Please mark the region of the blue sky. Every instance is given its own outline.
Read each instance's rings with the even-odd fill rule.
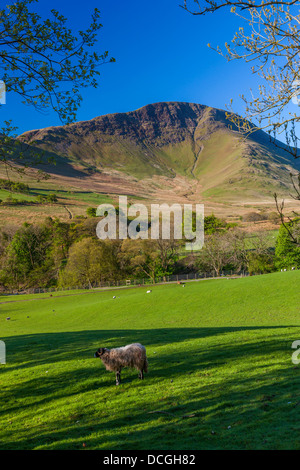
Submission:
[[[250,88],[257,89],[259,79],[251,73],[250,66],[240,61],[228,62],[214,51],[208,48],[207,44],[223,46],[225,42],[230,40],[240,24],[237,18],[227,10],[203,17],[192,16],[179,7],[180,0],[152,0],[148,3],[137,0],[88,0],[83,1],[57,0],[39,0],[39,11],[42,16],[47,17],[51,8],[57,9],[68,18],[70,27],[76,30],[88,27],[91,12],[96,7],[100,10],[103,27],[99,34],[98,50],[102,52],[107,49],[117,62],[102,66],[98,89],[91,88],[82,91],[83,103],[77,115],[77,120],[87,120],[100,115],[110,113],[131,111],[149,103],[164,101],[184,101],[200,103],[224,109],[232,97],[235,112],[243,113],[243,104],[239,96],[243,93],[247,94]],[[61,124],[58,118],[51,110],[46,114],[42,114],[22,104],[20,98],[7,94],[7,104],[1,108],[2,119],[11,119],[18,128],[18,134],[27,130]]]

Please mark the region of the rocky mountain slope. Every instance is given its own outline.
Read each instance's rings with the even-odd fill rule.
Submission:
[[[18,139],[37,148],[42,149],[53,156],[58,162],[56,166],[49,169],[53,173],[65,172],[67,176],[72,176],[72,171],[79,171],[88,178],[111,174],[127,183],[128,178],[140,185],[144,180],[159,184],[179,178],[189,181],[201,197],[221,201],[248,198],[272,197],[274,191],[286,196],[291,190],[289,173],[300,170],[300,161],[294,159],[287,153],[272,144],[267,134],[261,131],[255,133],[245,141],[234,126],[227,120],[225,111],[198,104],[179,102],[163,102],[145,106],[135,111],[102,116],[68,125],[29,131],[21,135]]]

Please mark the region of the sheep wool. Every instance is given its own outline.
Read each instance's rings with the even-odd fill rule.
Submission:
[[[97,358],[100,358],[103,363],[108,371],[112,371],[116,373],[116,385],[119,385],[121,382],[121,371],[123,367],[136,368],[139,372],[139,378],[142,379],[144,378],[144,372],[148,372],[148,362],[146,354],[146,349],[142,344],[138,343],[134,343],[129,345],[122,347],[111,349],[103,348],[99,348],[93,356]]]

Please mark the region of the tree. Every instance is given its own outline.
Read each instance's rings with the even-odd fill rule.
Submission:
[[[25,223],[14,235],[10,243],[7,247],[2,262],[2,283],[9,287],[31,287],[37,284],[40,286],[47,284],[51,276],[51,271],[53,264],[50,254],[51,250],[51,240],[49,236],[49,229],[45,226],[33,225]]]
[[[144,277],[150,278],[153,283],[157,277],[165,277],[173,273],[178,259],[178,253],[180,245],[176,240],[164,240],[162,239],[154,240],[136,239],[138,240],[124,239],[121,246],[120,257],[120,262],[124,272],[129,276]]]
[[[86,211],[87,215],[87,216],[92,217],[96,217],[96,208],[92,207],[88,207]]]
[[[154,244],[154,250],[158,250],[159,257],[158,258],[159,261],[156,270],[156,274],[159,278],[162,276],[165,281],[166,276],[173,274],[177,260],[178,260],[178,254],[180,246],[178,242],[174,240],[170,240],[158,239]]]
[[[214,12],[220,9],[229,8],[232,13],[240,18],[241,26],[232,40],[225,45],[225,52],[218,45],[215,50],[229,61],[242,60],[252,64],[252,72],[261,77],[262,81],[258,91],[258,95],[247,98],[244,94],[242,98],[246,106],[244,117],[239,117],[231,111],[227,115],[228,119],[241,131],[247,136],[259,129],[263,129],[268,132],[274,145],[284,150],[296,158],[300,156],[298,148],[299,138],[296,131],[296,126],[300,119],[296,107],[294,112],[289,110],[288,106],[292,101],[299,106],[300,82],[299,62],[300,44],[299,37],[300,13],[298,0],[285,1],[225,0],[185,0],[182,7],[193,15],[203,15]],[[295,192],[294,198],[300,201],[300,174],[290,174],[291,179]],[[284,203],[279,204],[275,194],[277,209],[283,223],[284,219]],[[280,142],[277,138],[281,134],[285,135],[286,144]]]
[[[263,273],[270,273],[274,271],[274,262],[273,258],[270,253],[261,254],[254,252],[250,252],[248,258],[248,265],[247,265],[250,275],[254,274]]]
[[[87,285],[90,287],[104,281],[116,281],[120,276],[116,246],[113,242],[107,241],[96,240],[92,238],[85,238],[76,242],[71,246],[66,267],[61,270],[59,277],[59,284],[64,287],[66,286],[70,287],[81,286],[83,287]]]
[[[70,247],[74,241],[74,234],[71,227],[69,223],[62,222],[58,219],[53,219],[49,216],[45,221],[45,225],[48,229],[51,247],[51,256],[53,260],[53,276],[56,282],[61,268],[65,265],[67,261],[68,253]]]
[[[249,134],[259,129],[264,129],[273,137],[272,141],[276,146],[281,144],[274,138],[284,131],[288,147],[282,143],[281,147],[298,157],[297,146],[298,139],[295,132],[295,124],[300,118],[296,113],[286,112],[286,107],[297,94],[297,90],[300,90],[298,57],[300,52],[299,35],[299,26],[300,16],[299,8],[300,2],[296,0],[292,1],[272,1],[258,2],[254,0],[246,1],[241,0],[235,1],[213,1],[209,0],[195,1],[197,7],[196,11],[189,8],[190,2],[186,0],[183,6],[186,10],[195,15],[203,15],[209,12],[214,12],[221,8],[230,7],[231,13],[239,17],[241,21],[241,26],[231,41],[225,44],[225,51],[217,45],[215,50],[229,61],[236,60],[242,60],[252,64],[252,72],[263,78],[263,83],[259,88],[258,96],[248,99],[244,94],[242,97],[246,105],[245,117],[241,118],[230,112],[228,116],[241,130]],[[252,126],[248,120],[256,124]]]
[[[2,78],[5,83],[7,92],[20,95],[24,103],[33,107],[40,112],[52,107],[63,123],[71,123],[76,117],[76,113],[81,102],[82,98],[80,90],[87,87],[97,87],[97,80],[99,73],[98,66],[107,62],[113,62],[114,58],[109,58],[107,51],[100,53],[96,50],[97,35],[102,26],[100,22],[100,13],[98,9],[93,11],[90,27],[75,34],[67,25],[67,19],[57,11],[52,9],[48,19],[42,19],[40,15],[34,11],[34,6],[39,0],[17,0],[0,9],[0,65],[3,72]],[[7,120],[1,132],[2,138],[2,148],[0,152],[0,162],[13,168],[18,164],[23,165],[23,169],[30,164],[40,163],[41,157],[40,153],[29,157],[19,142],[14,139],[15,127]]]
[[[159,255],[158,251],[154,249],[154,241],[150,240],[144,240],[140,239],[134,240],[129,239],[125,239],[122,243],[121,250],[122,265],[127,268],[127,274],[133,274],[139,276],[143,275],[150,278],[155,283],[156,271],[159,264]]]
[[[245,238],[243,232],[234,231],[230,232],[217,232],[207,236],[205,243],[198,256],[197,265],[200,271],[214,271],[218,277],[222,270],[231,269],[239,271],[246,266],[246,257]]]
[[[219,232],[228,230],[230,226],[225,220],[217,217],[212,213],[212,214],[204,217],[204,233],[207,234],[211,234],[216,232],[219,231]],[[190,224],[193,232],[197,231],[196,230],[196,213],[193,211],[191,215],[187,216],[188,215],[184,214],[184,219],[182,225],[183,231],[184,229],[184,225],[185,223]]]
[[[270,247],[269,236],[267,232],[262,231],[255,233],[251,241],[251,246],[246,255],[247,261],[247,268],[250,274],[257,273],[268,273],[276,270],[274,263],[274,249]]]
[[[275,262],[277,269],[282,269],[294,267],[300,267],[300,247],[295,244],[291,239],[290,233],[294,234],[293,236],[299,238],[300,227],[299,220],[300,219],[296,219],[287,223],[288,229],[283,225],[280,227],[278,236],[276,241],[275,252],[276,259]]]
[[[226,221],[222,219],[218,218],[213,214],[209,215],[211,216],[205,216],[204,219],[204,230],[205,234],[210,234],[220,231],[218,232],[226,231],[228,228]]]
[[[260,9],[264,7],[268,7],[272,5],[285,5],[290,6],[298,3],[298,0],[291,0],[287,1],[283,0],[267,0],[263,1],[251,0],[184,0],[184,4],[180,6],[190,13],[194,15],[204,15],[207,13],[212,13],[216,11],[225,7],[235,8],[239,8],[241,10],[256,9]],[[192,4],[193,8],[189,7],[190,4]]]

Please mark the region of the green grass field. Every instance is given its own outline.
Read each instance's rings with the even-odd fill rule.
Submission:
[[[0,339],[5,341],[7,349],[7,365],[0,365],[0,449],[93,449],[120,450],[275,449],[299,449],[300,367],[292,364],[292,342],[300,338],[299,291],[300,271],[292,271],[246,278],[188,282],[184,288],[180,285],[153,286],[151,294],[146,294],[146,287],[40,298],[21,296],[0,299]],[[143,382],[137,379],[137,372],[126,369],[122,372],[122,384],[116,388],[114,374],[107,372],[101,362],[92,356],[97,348],[121,346],[133,342],[141,342],[146,346],[150,369]]]

